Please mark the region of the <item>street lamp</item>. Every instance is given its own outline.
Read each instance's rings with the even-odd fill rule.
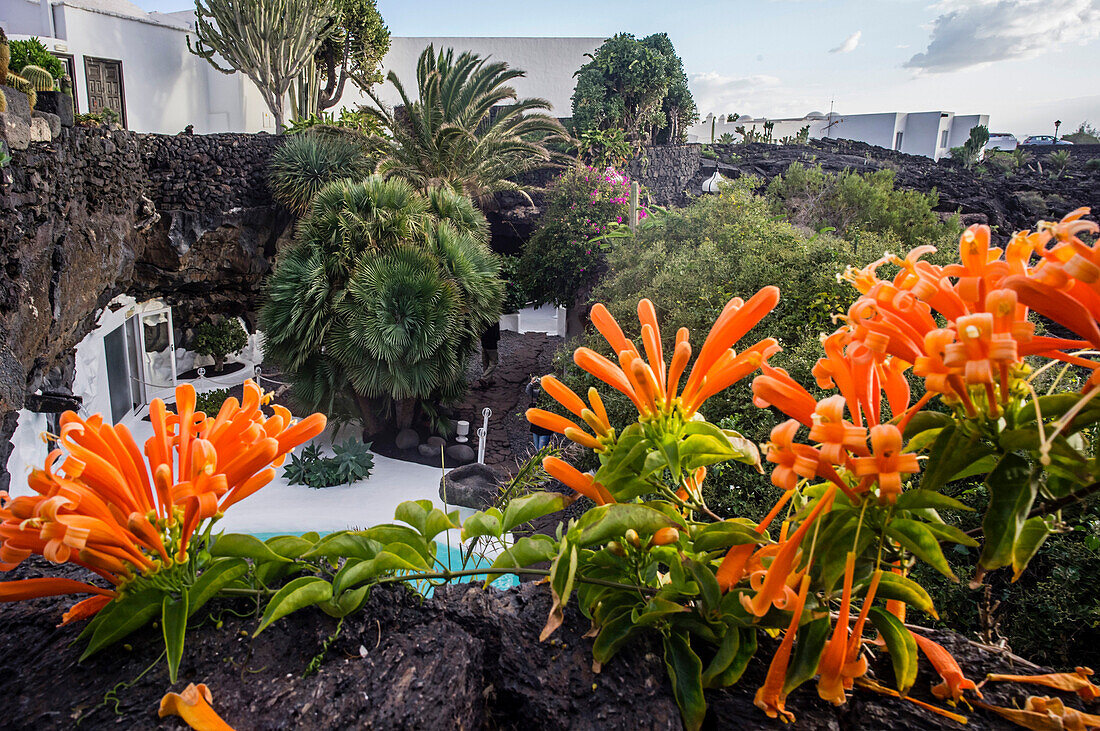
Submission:
[[[1056,144],[1058,137],[1058,130],[1061,124],[1061,120],[1056,120],[1054,124],[1055,124],[1055,132],[1053,144],[1054,143]]]

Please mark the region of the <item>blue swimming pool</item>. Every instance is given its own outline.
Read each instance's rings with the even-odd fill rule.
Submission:
[[[492,565],[492,559],[483,556],[475,552],[464,565],[462,552],[460,546],[454,545],[449,546],[445,541],[439,540],[436,544],[436,557],[440,564],[453,571],[486,568]],[[498,576],[491,584],[494,588],[505,589],[518,585],[519,581],[516,575],[507,574]],[[281,535],[302,535],[302,532],[289,532],[287,533],[253,533],[255,537],[263,541]],[[484,582],[487,575],[478,575],[473,577],[464,577],[453,579],[454,583],[479,582]],[[433,593],[434,587],[422,583],[415,588],[429,598]]]

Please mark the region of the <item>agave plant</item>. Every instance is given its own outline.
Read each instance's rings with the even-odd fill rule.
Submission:
[[[399,426],[408,426],[419,400],[452,400],[462,394],[464,365],[484,329],[499,316],[503,293],[497,257],[488,249],[485,220],[467,198],[446,188],[421,196],[407,182],[372,176],[358,182],[343,180],[329,184],[317,194],[307,218],[301,224],[296,245],[282,255],[268,283],[261,319],[266,336],[265,352],[291,376],[299,400],[332,413],[355,402],[369,432],[381,428],[377,417],[395,413]]]
[[[347,136],[307,132],[288,136],[274,153],[270,165],[270,187],[274,198],[300,216],[305,215],[314,196],[328,183],[341,178],[358,179],[368,176],[370,169],[370,161],[362,144],[351,136]]]
[[[373,93],[371,97],[377,106],[363,108],[376,117],[388,134],[379,143],[384,156],[375,171],[386,177],[403,177],[422,190],[447,186],[464,193],[484,206],[496,191],[509,190],[527,195],[512,178],[529,170],[568,162],[570,157],[550,150],[549,144],[570,139],[559,121],[540,111],[552,108],[547,100],[535,98],[519,99],[516,90],[507,82],[525,75],[524,71],[465,52],[456,57],[453,49],[442,49],[438,54],[430,44],[420,56],[417,69],[417,101],[411,100],[399,78],[391,71],[387,77],[402,99],[402,109],[388,109]]]

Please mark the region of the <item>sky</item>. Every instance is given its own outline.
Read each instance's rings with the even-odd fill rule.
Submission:
[[[754,117],[800,117],[810,111],[856,113],[942,110],[965,114],[990,114],[990,130],[1026,134],[1052,134],[1056,118],[1062,121],[1061,133],[1072,131],[1084,120],[1100,127],[1100,0],[693,0],[686,2],[643,0],[525,0],[378,0],[378,7],[394,36],[610,36],[621,31],[643,36],[657,32],[668,32],[682,60],[701,113],[750,115]],[[188,0],[134,0],[142,8],[161,12],[193,8]]]

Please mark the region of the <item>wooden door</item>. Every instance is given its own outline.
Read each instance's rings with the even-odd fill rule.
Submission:
[[[105,108],[110,108],[119,115],[122,126],[126,127],[126,121],[123,80],[121,62],[112,60],[85,57],[85,73],[90,112],[96,113]]]

